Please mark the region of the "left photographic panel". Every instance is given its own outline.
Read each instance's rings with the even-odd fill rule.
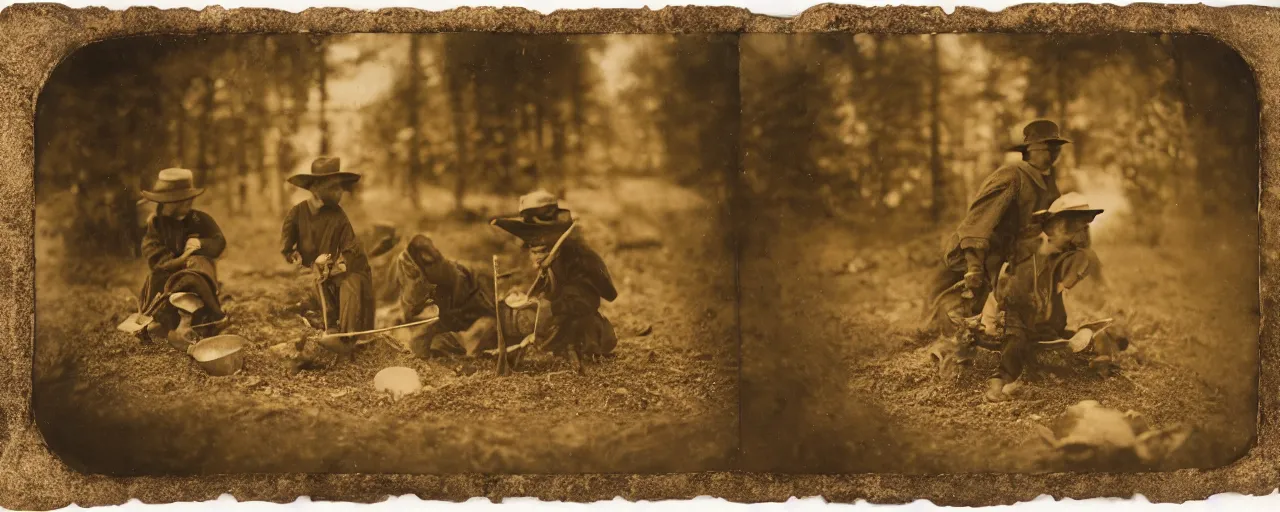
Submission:
[[[77,471],[118,476],[229,473],[466,473],[688,472],[727,469],[738,448],[734,249],[727,204],[739,159],[738,57],[736,35],[536,36],[470,33],[155,37],[109,40],[78,49],[55,69],[38,98],[36,121],[36,323],[33,406],[36,421],[52,452]]]

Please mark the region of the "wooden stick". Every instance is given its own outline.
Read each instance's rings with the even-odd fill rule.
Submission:
[[[220,324],[225,323],[229,320],[229,316],[224,316],[222,319],[210,322],[208,322],[196,325],[190,326],[191,329],[206,327]]]
[[[510,369],[507,358],[507,349],[502,327],[501,322],[501,301],[499,291],[499,278],[498,257],[495,253],[492,258],[494,277],[495,309],[495,314],[498,321],[497,330],[498,352],[496,366],[496,371],[499,376],[506,376],[510,374]]]
[[[322,321],[325,332],[327,333],[329,329],[327,315],[327,305],[324,292],[322,279],[317,278],[315,285],[319,300],[322,307]],[[318,273],[317,277],[319,277]]]
[[[359,336],[378,333],[385,332],[397,329],[437,322],[440,317],[435,317],[427,319],[399,325],[370,330],[345,333],[339,333],[327,334],[321,337],[321,339],[328,339],[344,337]]]
[[[575,220],[558,239],[549,252],[547,256],[539,267],[539,273],[529,288],[525,296],[531,296],[534,290],[541,280],[543,275],[540,271],[549,266],[556,256],[561,246],[565,241],[576,226],[577,221]]]

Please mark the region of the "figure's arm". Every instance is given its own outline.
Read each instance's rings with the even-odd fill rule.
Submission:
[[[1093,251],[1086,249],[1077,249],[1064,255],[1062,261],[1057,268],[1054,276],[1057,283],[1055,291],[1060,293],[1073,288],[1086,278],[1094,274],[1097,258]]]
[[[582,269],[584,276],[592,286],[599,294],[602,299],[611,302],[617,299],[618,293],[605,262],[601,256],[589,247],[583,246],[583,258],[584,264]]]
[[[142,252],[148,263],[149,267],[154,270],[158,268],[168,268],[170,262],[177,258],[170,249],[165,246],[156,227],[154,220],[147,224],[147,229],[142,241]]]
[[[966,275],[985,274],[985,260],[994,231],[1008,209],[1015,201],[1018,189],[1016,171],[1001,169],[988,178],[984,183],[957,230],[960,239],[959,247],[963,254],[966,262]]]
[[[297,206],[289,210],[284,219],[281,232],[281,252],[288,263],[294,263],[293,254],[296,250],[298,240],[297,223]]]
[[[193,253],[210,258],[218,258],[225,249],[226,243],[224,236],[220,228],[212,217],[203,213],[198,218],[196,233],[201,247]]]
[[[345,221],[340,229],[338,240],[338,254],[333,256],[335,259],[340,256],[347,261],[351,261],[357,259],[357,257],[365,255],[363,244],[356,235],[354,229],[349,221]]]

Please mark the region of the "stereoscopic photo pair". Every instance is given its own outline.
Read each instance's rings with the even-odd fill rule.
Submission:
[[[73,473],[126,477],[258,474],[618,474],[723,473],[924,475],[1163,472],[1227,467],[1248,453],[1258,437],[1261,303],[1260,102],[1254,71],[1238,51],[1214,37],[1182,33],[900,33],[534,34],[469,32],[147,35],[101,40],[70,51],[43,82],[34,105],[34,314],[29,412],[44,447]]]

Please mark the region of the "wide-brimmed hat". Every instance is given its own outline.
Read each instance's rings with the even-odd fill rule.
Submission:
[[[550,245],[556,242],[572,224],[572,221],[561,221],[545,223],[541,222],[527,222],[521,217],[504,217],[491,220],[491,224],[510,233],[523,241],[528,245],[534,247]]]
[[[1036,120],[1026,125],[1023,130],[1023,135],[1024,139],[1020,144],[1016,144],[1010,147],[1008,151],[1015,152],[1019,152],[1026,151],[1031,144],[1042,143],[1047,143],[1066,144],[1072,142],[1061,136],[1059,126],[1054,122],[1047,120]]]
[[[524,195],[519,198],[519,207],[518,212],[523,213],[531,210],[549,206],[553,206],[559,209],[559,201],[554,195],[544,189],[539,189]]]
[[[310,174],[296,174],[287,178],[289,183],[304,189],[310,189],[318,182],[330,180],[340,180],[347,186],[353,185],[360,180],[361,175],[356,173],[341,171],[341,162],[339,157],[320,157],[313,160]]]
[[[152,190],[140,192],[146,200],[158,203],[170,203],[186,201],[202,194],[205,190],[194,186],[193,172],[187,169],[179,168],[168,168],[160,171]]]
[[[1091,208],[1083,195],[1074,192],[1070,192],[1061,196],[1052,203],[1048,209],[1034,212],[1033,216],[1046,221],[1051,218],[1059,216],[1079,216],[1086,217],[1090,220],[1105,210]]]

